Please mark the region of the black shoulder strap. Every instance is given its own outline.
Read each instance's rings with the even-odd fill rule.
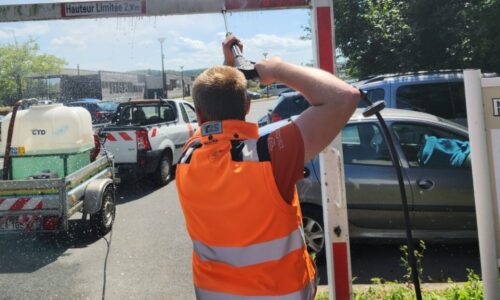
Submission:
[[[179,164],[189,164],[193,153],[194,151],[202,146],[201,140],[200,139],[196,139],[187,146],[181,155],[179,159]]]
[[[233,161],[270,161],[270,158],[268,148],[268,135],[261,137],[257,139],[237,140],[231,140],[231,156]]]

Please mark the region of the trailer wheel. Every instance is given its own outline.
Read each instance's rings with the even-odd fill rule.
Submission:
[[[90,216],[90,222],[92,229],[97,235],[102,236],[106,235],[111,229],[115,218],[116,208],[115,206],[114,191],[113,185],[108,185],[105,190],[102,196],[101,206],[100,210],[96,213]]]
[[[168,184],[171,180],[172,178],[172,160],[170,157],[169,153],[165,152],[164,152],[162,156],[158,165],[157,169],[154,174],[154,179],[158,186],[164,186]]]

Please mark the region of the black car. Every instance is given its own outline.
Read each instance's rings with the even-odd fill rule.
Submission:
[[[285,93],[282,93],[278,99],[276,104],[273,109],[270,109],[267,114],[261,117],[258,122],[258,126],[263,126],[271,123],[290,118],[292,116],[300,114],[310,106],[309,102],[298,92],[289,92]]]
[[[117,106],[118,108],[118,103],[113,102],[109,101],[102,101],[98,99],[86,98],[84,99],[80,99],[76,101],[70,102],[65,105],[70,106],[77,106],[82,107],[86,109],[90,112],[92,121],[93,124],[104,123],[108,122],[112,119],[116,112]]]
[[[259,99],[263,96],[260,93],[251,91],[249,90],[247,90],[247,95],[248,95],[250,99],[255,100],[255,99]]]

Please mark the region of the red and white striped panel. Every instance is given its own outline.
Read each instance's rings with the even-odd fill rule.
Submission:
[[[111,142],[122,141],[133,141],[134,139],[126,132],[112,132],[114,133],[108,132],[106,135],[106,137],[107,141]]]
[[[0,198],[0,211],[12,211],[33,210],[39,210],[44,209],[43,198],[38,198],[24,197],[22,198]]]

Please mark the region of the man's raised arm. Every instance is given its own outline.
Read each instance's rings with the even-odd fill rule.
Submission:
[[[273,58],[266,61],[261,61],[256,64],[256,68],[262,84],[269,84],[275,82],[283,83],[303,94],[312,106],[300,115],[295,122],[301,132],[304,143],[305,162],[310,160],[325,148],[338,134],[348,121],[355,110],[361,96],[359,90],[346,83],[329,73],[319,69],[295,65],[284,62],[278,58]]]

